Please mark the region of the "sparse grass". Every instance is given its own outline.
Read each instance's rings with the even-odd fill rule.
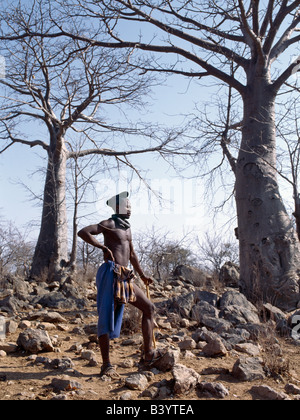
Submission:
[[[284,357],[284,353],[280,344],[280,342],[277,338],[277,334],[275,328],[271,325],[265,327],[265,332],[259,336],[259,343],[263,350],[263,361],[266,374],[269,377],[280,380],[283,377],[290,377],[290,364],[289,360]]]

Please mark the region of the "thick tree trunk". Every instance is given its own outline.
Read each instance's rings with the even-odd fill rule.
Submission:
[[[244,99],[244,120],[243,137],[236,170],[236,197],[239,229],[241,276],[240,285],[241,291],[252,301],[267,301],[285,310],[296,308],[300,298],[300,244],[280,195],[277,179],[276,165],[275,98],[267,79],[259,78],[254,82]]]
[[[296,224],[296,228],[299,241],[300,241],[300,197],[298,193],[299,192],[297,192],[294,197],[295,209],[295,213],[294,211],[293,215],[295,218]]]
[[[31,273],[31,278],[37,278],[42,275],[47,275],[48,281],[60,280],[62,272],[67,263],[68,256],[67,229],[66,194],[66,169],[67,153],[64,146],[63,140],[61,149],[49,150],[48,155],[48,164],[44,192],[43,208],[40,232],[34,255]]]
[[[239,231],[241,275],[240,286],[241,290],[248,298],[254,302],[262,301],[269,302],[285,310],[296,308],[300,298],[300,245],[295,231],[289,218],[280,195],[277,179],[276,164],[275,97],[267,81],[262,78],[254,83],[244,100],[245,111],[244,118],[243,138],[236,170],[236,196]]]

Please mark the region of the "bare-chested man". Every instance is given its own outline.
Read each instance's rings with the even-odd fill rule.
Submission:
[[[109,311],[110,300],[114,299],[111,294],[113,278],[112,274],[115,264],[126,268],[130,262],[135,270],[146,285],[152,283],[151,279],[145,275],[141,267],[137,256],[133,247],[131,230],[128,220],[131,215],[131,207],[128,197],[128,193],[124,192],[108,200],[107,204],[114,209],[115,213],[111,218],[98,224],[89,226],[81,230],[78,234],[85,242],[103,250],[105,263],[100,268],[97,275],[98,299],[97,298],[99,316],[98,331],[99,343],[103,360],[103,365],[101,371],[101,375],[107,375],[114,378],[118,376],[110,361],[109,346],[110,338],[115,338],[119,336],[121,319],[123,315],[124,306],[114,305],[113,315],[120,320],[115,325],[117,332],[108,332],[105,325],[106,321],[105,319],[110,316]],[[134,283],[133,287],[137,299],[131,304],[143,312],[142,325],[142,331],[144,342],[144,356],[145,364],[150,365],[161,357],[161,354],[153,349],[153,344],[152,340],[154,323],[154,306],[138,286]],[[103,233],[104,239],[104,245],[100,243],[96,240],[95,236]]]

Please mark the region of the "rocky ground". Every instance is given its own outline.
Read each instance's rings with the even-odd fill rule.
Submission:
[[[5,323],[6,336],[0,343],[0,400],[189,400],[198,399],[251,400],[255,399],[292,400],[300,398],[300,344],[291,337],[291,314],[285,314],[270,305],[263,305],[259,310],[235,289],[227,288],[217,291],[213,286],[205,287],[182,277],[173,278],[163,284],[155,283],[152,289],[152,297],[157,309],[157,320],[156,338],[158,346],[166,355],[149,371],[140,370],[138,365],[142,343],[139,314],[130,306],[126,309],[122,336],[112,342],[112,361],[116,366],[121,378],[117,380],[99,376],[101,361],[96,333],[96,291],[93,283],[81,285],[69,280],[62,287],[58,284],[29,283],[13,278],[7,278],[0,286],[0,328]]]

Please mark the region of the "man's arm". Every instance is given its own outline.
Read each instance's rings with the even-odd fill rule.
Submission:
[[[135,270],[139,275],[143,282],[147,285],[153,283],[153,280],[145,275],[140,265],[140,263],[136,254],[133,247],[132,240],[130,243],[130,261]]]
[[[97,225],[91,225],[84,228],[78,232],[78,236],[86,242],[91,245],[102,250],[104,254],[105,263],[109,260],[114,261],[114,258],[112,253],[107,247],[96,240],[95,236],[100,234],[103,233],[103,227],[101,227],[101,223]]]

